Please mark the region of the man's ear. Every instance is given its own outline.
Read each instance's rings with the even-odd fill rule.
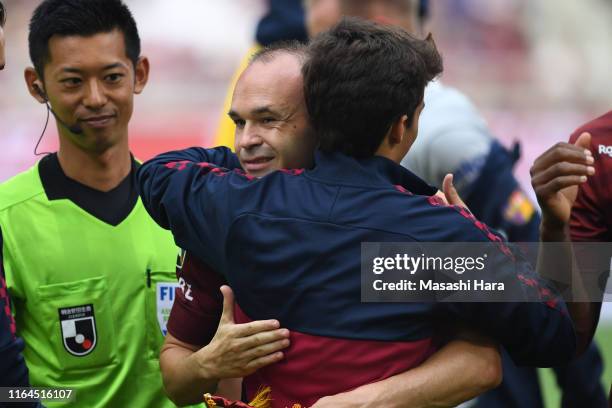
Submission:
[[[407,128],[415,135],[415,137],[418,132],[418,126],[420,115],[421,114],[424,107],[424,103],[421,103],[414,111],[410,125],[411,126]]]
[[[29,92],[39,103],[43,104],[49,102],[44,89],[43,81],[39,77],[36,71],[33,67],[27,67],[24,72],[24,78]]]
[[[408,116],[404,114],[393,123],[390,130],[388,140],[389,145],[392,146],[401,143],[403,139],[406,135],[406,131],[409,127],[408,126]]]
[[[142,55],[138,60],[135,67],[135,82],[134,93],[139,94],[143,91],[148,81],[150,66],[148,58]]]

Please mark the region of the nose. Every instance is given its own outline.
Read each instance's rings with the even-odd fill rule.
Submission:
[[[249,149],[260,145],[264,142],[257,129],[258,128],[248,121],[244,124],[244,128],[236,135],[239,139],[239,143],[240,148],[245,149]]]
[[[107,102],[107,97],[104,88],[96,79],[92,79],[85,88],[85,95],[83,100],[83,104],[87,107],[93,110],[97,110],[103,107]]]

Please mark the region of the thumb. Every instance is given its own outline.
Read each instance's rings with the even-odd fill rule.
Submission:
[[[453,183],[453,174],[449,173],[444,177],[443,184],[443,191],[447,201],[451,205],[458,205],[463,207],[467,207],[459,195]]]
[[[581,147],[590,151],[591,147],[591,134],[587,132],[583,132],[578,138],[575,142],[575,146]]]
[[[221,322],[225,322],[234,323],[234,295],[232,290],[228,285],[224,285],[219,288],[222,293],[223,297],[223,308],[221,318]]]

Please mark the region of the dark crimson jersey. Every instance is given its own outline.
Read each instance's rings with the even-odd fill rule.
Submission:
[[[594,165],[596,173],[580,186],[576,202],[572,208],[571,223],[571,233],[573,241],[586,241],[607,242],[612,241],[612,110],[602,116],[582,126],[571,135],[570,142],[574,143],[581,133],[586,132],[591,133],[591,149],[595,161]]]
[[[226,283],[224,279],[201,260],[183,251],[177,263],[177,278],[179,286],[167,325],[168,330],[173,336],[182,341],[193,345],[204,346],[211,341],[216,331],[223,310],[223,299],[219,287]]]
[[[591,136],[591,145],[590,149],[594,158],[595,175],[588,178],[586,182],[580,185],[578,195],[572,210],[570,224],[572,241],[585,242],[612,242],[612,111],[610,111],[577,129],[570,137],[570,143],[574,143],[583,132],[589,132]],[[609,406],[612,408],[612,386],[610,387]]]
[[[29,387],[28,371],[22,352],[24,348],[24,343],[22,339],[16,336],[16,328],[14,319],[12,315],[10,300],[4,276],[2,252],[3,240],[0,232],[0,357],[0,387]],[[38,404],[32,403],[23,406],[39,406]]]

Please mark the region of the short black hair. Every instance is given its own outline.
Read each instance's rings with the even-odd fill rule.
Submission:
[[[373,156],[393,123],[403,115],[407,115],[410,121],[423,98],[425,85],[443,71],[442,60],[430,35],[426,40],[417,39],[398,27],[384,26],[356,18],[345,18],[336,26],[314,38],[308,48],[309,56],[303,67],[306,106],[313,126],[320,141],[319,148],[325,152],[342,152],[353,157],[362,158]]]
[[[307,48],[305,44],[296,40],[288,40],[284,41],[278,41],[264,47],[259,50],[252,55],[249,61],[249,65],[250,65],[257,61],[264,62],[269,62],[278,54],[290,54],[296,56],[302,63],[306,60],[307,52]]]
[[[6,13],[5,8],[2,2],[0,0],[0,27],[4,27],[6,20]]]
[[[100,33],[106,33],[118,29],[124,34],[126,54],[135,66],[140,56],[140,40],[136,23],[129,9],[121,0],[44,0],[35,10],[31,19],[29,29],[29,49],[30,57],[38,74],[42,78],[44,65],[49,59],[49,40],[53,35],[70,36],[74,35],[87,37]]]

